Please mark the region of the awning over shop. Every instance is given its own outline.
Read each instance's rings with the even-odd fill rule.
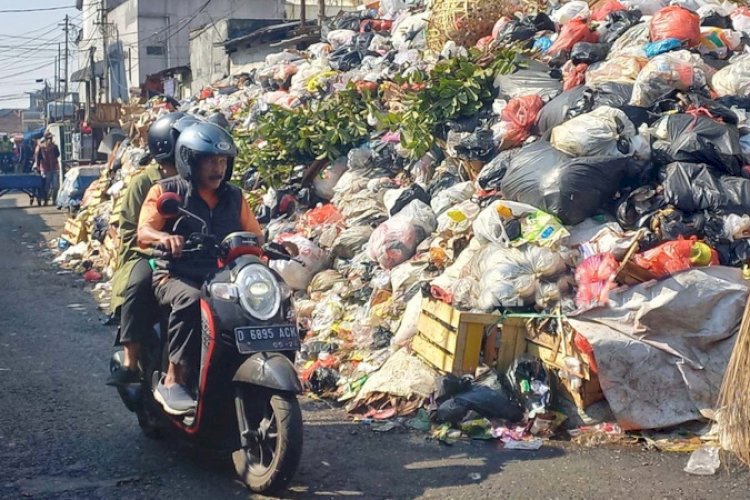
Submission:
[[[80,82],[89,81],[91,77],[90,65],[88,65],[83,68],[76,71],[71,75],[71,81],[76,82]],[[105,71],[105,61],[99,61],[94,63],[94,76],[100,78],[104,77]]]

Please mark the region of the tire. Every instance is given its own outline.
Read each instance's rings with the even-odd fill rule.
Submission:
[[[295,475],[301,459],[303,442],[303,426],[301,409],[294,393],[265,390],[252,390],[244,388],[239,390],[237,398],[238,420],[242,420],[241,414],[245,415],[244,423],[239,421],[240,435],[243,431],[243,425],[257,431],[261,420],[265,420],[268,424],[267,432],[269,436],[276,435],[275,439],[269,438],[264,440],[265,445],[257,445],[257,439],[251,437],[248,441],[255,439],[254,443],[234,453],[233,458],[238,475],[245,485],[254,492],[264,494],[280,492],[287,487]],[[269,460],[267,452],[274,448]],[[262,412],[262,419],[258,418]]]
[[[147,410],[142,409],[137,412],[138,423],[144,436],[150,439],[157,440],[164,438],[163,430],[154,423],[152,418],[148,415]]]

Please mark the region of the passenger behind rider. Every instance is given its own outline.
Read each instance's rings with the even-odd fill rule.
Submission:
[[[231,135],[222,128],[212,123],[199,123],[185,130],[177,141],[176,164],[179,176],[161,181],[150,189],[139,219],[138,242],[142,248],[159,246],[165,249],[176,259],[176,263],[160,262],[154,274],[155,295],[160,305],[170,306],[171,311],[168,322],[168,339],[169,361],[168,371],[157,386],[153,397],[172,415],[183,415],[193,411],[196,403],[187,386],[198,365],[201,332],[200,287],[203,276],[196,276],[196,269],[203,269],[202,265],[215,266],[215,260],[196,263],[189,261],[181,264],[179,260],[188,235],[201,232],[201,223],[187,217],[171,221],[157,212],[157,201],[164,192],[177,193],[181,198],[183,207],[206,221],[209,233],[221,241],[232,232],[245,231],[255,233],[261,243],[263,238],[261,229],[240,189],[228,183],[237,151]]]
[[[142,342],[155,323],[157,306],[152,287],[152,272],[148,262],[151,250],[139,248],[137,241],[137,230],[140,213],[150,188],[159,181],[177,174],[174,153],[177,139],[181,131],[200,120],[181,112],[173,112],[160,117],[150,126],[148,134],[148,150],[153,162],[131,180],[122,198],[119,223],[120,249],[117,268],[113,277],[111,309],[113,313],[120,311],[120,330],[114,345],[123,345],[124,360],[121,367],[112,372],[106,384],[114,386],[136,383],[140,380],[139,357]]]

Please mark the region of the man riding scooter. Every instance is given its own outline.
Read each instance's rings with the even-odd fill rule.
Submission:
[[[228,183],[237,151],[231,136],[223,128],[211,123],[199,123],[186,129],[178,139],[175,152],[178,176],[163,180],[151,188],[140,215],[138,229],[138,242],[141,248],[161,247],[175,259],[180,259],[186,239],[193,233],[201,231],[201,224],[193,219],[168,220],[157,211],[157,201],[164,192],[174,192],[182,198],[182,207],[206,221],[208,231],[220,241],[232,232],[245,231],[255,233],[261,244],[263,236],[261,229],[241,191]],[[215,262],[191,263],[184,266],[158,262],[154,274],[154,289],[158,304],[171,307],[168,323],[169,366],[167,372],[154,391],[154,397],[171,415],[186,415],[195,409],[195,401],[189,390],[190,370],[197,365],[200,343],[200,283],[204,275],[217,266]]]
[[[148,133],[148,148],[150,155],[155,162],[146,167],[142,172],[133,178],[124,194],[121,207],[119,228],[121,243],[117,269],[113,279],[111,308],[113,313],[120,309],[121,325],[115,345],[123,345],[123,365],[111,373],[106,385],[121,386],[138,382],[140,377],[138,359],[143,335],[151,331],[155,316],[156,306],[152,285],[152,272],[148,262],[149,250],[139,248],[137,242],[137,229],[140,212],[150,188],[159,181],[177,175],[174,155],[177,138],[187,126],[198,123],[198,119],[180,112],[173,112],[160,117],[151,126]]]

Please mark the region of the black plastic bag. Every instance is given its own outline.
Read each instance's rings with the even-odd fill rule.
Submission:
[[[455,142],[455,133],[451,131],[448,135],[448,140],[449,144],[453,141],[452,147],[458,158],[466,160],[485,160],[490,158],[494,153],[497,146],[492,131],[488,129],[479,129],[470,134],[460,138]]]
[[[533,44],[533,38],[537,31],[538,31],[532,22],[528,18],[522,20],[516,19],[512,20],[506,24],[498,36],[497,39],[503,42],[519,42],[524,41],[527,48],[531,47]]]
[[[733,29],[732,21],[730,17],[726,16],[722,16],[715,12],[711,12],[710,14],[702,18],[700,22],[701,26],[711,27],[715,27],[723,29]]]
[[[653,215],[650,221],[651,230],[663,241],[672,241],[681,237],[685,238],[689,238],[693,236],[702,237],[706,220],[702,212],[698,212],[690,214],[684,212],[670,207],[662,210]]]
[[[478,185],[484,190],[499,190],[501,181],[507,170],[511,160],[521,149],[516,147],[515,149],[507,150],[502,152],[496,156],[489,162],[485,164],[478,176],[477,181]]]
[[[736,96],[726,96],[718,99],[716,102],[728,108],[735,106],[739,108],[744,109],[750,112],[750,97]]]
[[[597,157],[573,158],[556,150],[547,141],[540,141],[524,147],[511,161],[508,170],[501,183],[501,190],[507,199],[528,204],[559,217],[566,224],[576,224],[597,213],[610,201],[618,189],[629,168],[629,158]]]
[[[537,124],[537,128],[540,134],[545,134],[551,131],[555,127],[563,123],[569,118],[568,114],[570,109],[574,107],[579,101],[588,88],[584,86],[580,86],[571,90],[564,92],[551,100],[542,108],[538,116]]]
[[[359,66],[362,61],[362,55],[359,51],[353,50],[348,46],[343,46],[330,53],[329,58],[329,63],[332,69],[345,72],[353,69]]]
[[[520,58],[518,63],[523,65],[525,69],[522,69],[510,74],[498,74],[493,83],[494,87],[498,89],[501,96],[510,97],[510,98],[522,95],[536,94],[545,99],[552,99],[562,92],[563,85],[561,75],[552,72],[551,68],[545,64],[525,58]]]
[[[656,140],[652,146],[652,160],[659,165],[666,165],[674,162],[705,163],[732,175],[740,175],[744,164],[739,138],[738,129],[734,126],[720,123],[712,119],[702,116],[695,116],[684,114],[675,114],[663,118],[666,122],[666,140]],[[654,127],[660,128],[663,123],[659,122]]]
[[[607,106],[617,108],[627,105],[630,100],[633,89],[633,85],[612,82],[608,82],[596,88],[583,86],[583,91],[578,99],[572,103],[565,116],[566,119],[588,113],[601,106]]]
[[[666,206],[663,196],[650,186],[643,186],[634,190],[623,200],[619,204],[616,211],[616,217],[620,225],[625,229],[632,230],[648,227],[649,218],[661,209]]]
[[[676,162],[666,166],[663,171],[663,183],[664,195],[667,202],[682,210],[690,212],[703,210],[750,213],[750,180],[733,176],[721,176],[707,165],[681,162]]]
[[[692,108],[701,108],[706,110],[715,118],[719,119],[726,124],[738,125],[738,116],[727,106],[707,96],[697,92],[688,92],[674,91],[664,98],[657,101],[652,107],[655,112],[661,114],[674,112],[683,113]]]
[[[436,172],[428,189],[428,193],[431,198],[441,191],[456,184],[461,181],[460,168],[456,161],[448,159],[444,162]]]
[[[639,23],[642,15],[640,11],[636,10],[622,10],[611,12],[606,19],[606,31],[600,35],[600,42],[611,44],[632,27]]]
[[[600,43],[578,42],[572,48],[570,56],[571,59],[574,64],[591,64],[605,60],[610,49],[610,45],[605,43]]]
[[[413,200],[419,200],[428,205],[430,204],[430,197],[419,184],[413,184],[403,191],[402,191],[392,207],[389,215],[392,216],[396,214]]]
[[[474,384],[466,391],[462,392],[440,404],[437,410],[436,417],[436,422],[448,422],[454,424],[460,423],[469,411],[473,411],[486,418],[497,418],[507,420],[511,422],[517,422],[523,419],[524,413],[520,405],[505,393],[494,389],[476,384]]]

